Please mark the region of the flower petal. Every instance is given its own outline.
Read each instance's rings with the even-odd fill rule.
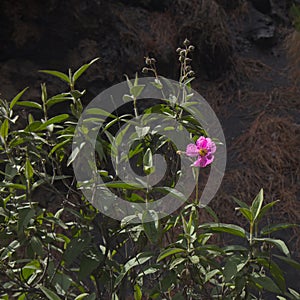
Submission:
[[[190,157],[195,157],[199,155],[199,151],[196,145],[194,144],[188,144],[186,148],[186,155]]]
[[[205,157],[206,159],[206,166],[212,163],[214,159],[214,155],[210,154]]]
[[[205,157],[199,157],[193,164],[194,167],[201,167],[203,163],[203,159],[206,160]]]
[[[210,152],[213,153],[216,151],[216,145],[210,138],[206,138],[207,142],[207,147]]]
[[[207,141],[205,137],[204,136],[200,136],[198,140],[196,142],[197,147],[200,149],[206,149],[207,147]]]

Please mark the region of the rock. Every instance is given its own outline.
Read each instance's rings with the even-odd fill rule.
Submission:
[[[252,9],[250,23],[247,31],[247,35],[249,39],[250,40],[257,45],[261,47],[266,48],[273,46],[275,42],[276,38],[276,28],[271,18],[259,12],[254,9]]]

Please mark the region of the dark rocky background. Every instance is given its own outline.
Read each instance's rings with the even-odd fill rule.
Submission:
[[[267,201],[282,199],[270,216],[268,222],[290,222],[299,224],[300,216],[299,187],[299,114],[300,34],[294,30],[290,10],[295,1],[289,0],[131,0],[124,1],[82,0],[61,1],[21,0],[15,1],[1,0],[0,5],[0,92],[2,98],[10,99],[26,86],[30,87],[24,98],[40,99],[40,84],[46,81],[49,94],[66,91],[68,87],[59,80],[36,71],[43,69],[53,69],[65,72],[70,66],[73,70],[96,57],[102,58],[79,81],[79,88],[85,88],[89,91],[83,100],[85,104],[102,90],[123,80],[125,72],[130,78],[144,66],[144,56],[150,55],[157,59],[159,74],[173,79],[177,79],[179,62],[175,50],[187,37],[195,47],[192,65],[197,77],[193,87],[204,96],[214,109],[222,124],[226,135],[229,159],[226,175],[221,189],[212,203],[223,221],[237,220],[231,198],[232,194],[249,203],[262,186],[265,190]],[[299,230],[290,230],[288,235],[281,236],[291,245],[294,257],[300,258],[300,245]],[[288,270],[288,276],[297,280],[297,274]],[[292,285],[299,288],[298,280]]]

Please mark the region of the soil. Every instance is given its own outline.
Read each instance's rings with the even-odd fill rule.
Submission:
[[[221,220],[231,222],[236,217],[231,195],[249,203],[263,186],[267,202],[281,199],[279,206],[271,212],[268,222],[290,222],[299,224],[300,217],[299,180],[299,124],[300,120],[299,109],[299,63],[300,37],[293,27],[290,9],[294,0],[160,0],[141,0],[115,1],[93,0],[50,1],[28,0],[11,1],[2,0],[0,6],[0,92],[2,98],[10,99],[26,86],[31,87],[23,98],[40,99],[40,83],[46,82],[49,94],[66,91],[68,87],[59,80],[36,71],[43,69],[51,69],[66,72],[70,66],[73,70],[96,57],[102,58],[80,79],[78,88],[87,89],[88,93],[82,101],[86,104],[105,88],[124,80],[124,74],[132,77],[143,68],[145,56],[156,57],[159,73],[168,78],[176,79],[178,74],[178,58],[175,50],[187,37],[195,47],[192,65],[197,77],[193,87],[206,98],[218,116],[225,132],[228,150],[228,161],[226,174],[221,188],[211,204],[221,216]],[[290,243],[293,257],[300,258],[300,245],[299,230],[295,229],[280,237]],[[288,269],[288,276],[296,289],[299,283],[294,281],[298,276]]]

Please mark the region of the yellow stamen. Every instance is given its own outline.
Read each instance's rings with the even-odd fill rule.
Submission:
[[[205,149],[201,149],[199,150],[199,154],[202,158],[203,157],[207,154],[207,150]]]

